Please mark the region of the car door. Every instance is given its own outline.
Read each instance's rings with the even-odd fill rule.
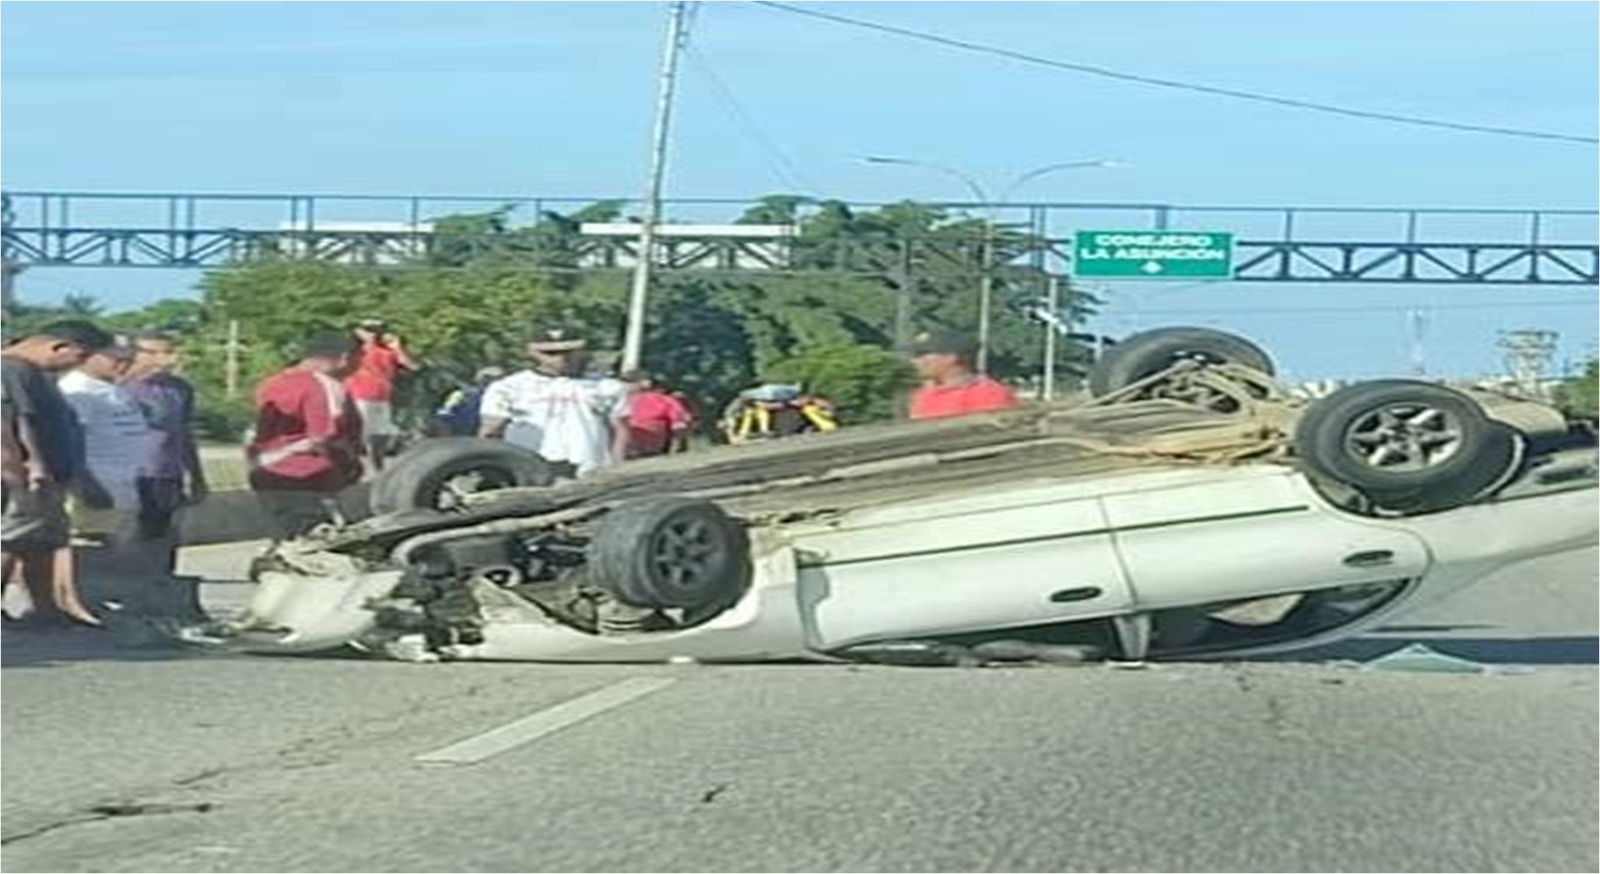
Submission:
[[[1429,566],[1430,554],[1422,539],[1399,527],[1347,515],[1330,508],[1293,468],[1259,465],[1233,468],[1202,468],[1130,482],[1128,489],[1109,491],[1102,498],[1112,537],[1140,610],[1175,607],[1422,576]]]
[[[1031,625],[1114,614],[1129,609],[1133,599],[1109,535],[1107,521],[1092,484],[1041,483],[1005,486],[985,494],[955,496],[850,512],[833,522],[792,533],[800,558],[798,589],[811,647],[826,650],[866,641]]]

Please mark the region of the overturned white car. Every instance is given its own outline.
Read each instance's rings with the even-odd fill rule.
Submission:
[[[1197,327],[1149,331],[1116,345],[1095,365],[1089,402],[959,419],[889,424],[628,463],[583,480],[553,484],[541,459],[498,441],[434,440],[406,452],[374,485],[376,516],[281,545],[252,568],[258,587],[247,613],[218,631],[232,646],[259,652],[313,652],[352,647],[403,658],[627,662],[693,660],[1024,658],[1063,653],[1123,659],[1241,656],[1321,644],[1357,633],[1424,599],[1438,598],[1521,560],[1597,544],[1595,442],[1546,405],[1404,379],[1355,384],[1309,404],[1286,397],[1264,352],[1241,338]]]

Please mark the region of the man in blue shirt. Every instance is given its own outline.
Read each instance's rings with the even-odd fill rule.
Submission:
[[[453,390],[435,413],[434,420],[438,433],[443,436],[474,436],[478,433],[480,421],[479,407],[483,393],[488,384],[506,375],[505,369],[497,366],[487,366],[476,371],[473,385]]]
[[[175,568],[177,541],[174,520],[180,508],[202,502],[209,492],[193,431],[195,412],[195,392],[188,382],[173,372],[180,358],[173,337],[157,332],[140,332],[132,337],[135,356],[121,387],[136,403],[156,436],[137,482],[140,504],[138,527],[140,541],[160,543],[165,571],[169,576]]]

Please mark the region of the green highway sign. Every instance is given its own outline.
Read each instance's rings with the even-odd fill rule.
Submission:
[[[1080,278],[1113,277],[1148,279],[1178,279],[1231,278],[1233,262],[1233,233],[1168,231],[1077,231],[1073,255],[1073,275]]]

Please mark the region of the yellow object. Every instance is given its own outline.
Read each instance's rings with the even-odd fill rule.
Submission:
[[[773,431],[773,411],[789,405],[755,401],[746,404],[736,413],[731,414],[724,423],[724,430],[730,443],[737,443],[776,436]],[[831,405],[814,400],[807,400],[794,405],[796,411],[816,432],[825,433],[837,430],[839,426]]]
[[[119,521],[119,515],[116,509],[101,509],[91,508],[76,496],[70,496],[68,503],[68,513],[73,534],[94,537],[108,537],[116,531]]]
[[[826,433],[836,430],[838,425],[831,409],[825,405],[814,402],[808,402],[800,407],[800,412],[819,432]]]

